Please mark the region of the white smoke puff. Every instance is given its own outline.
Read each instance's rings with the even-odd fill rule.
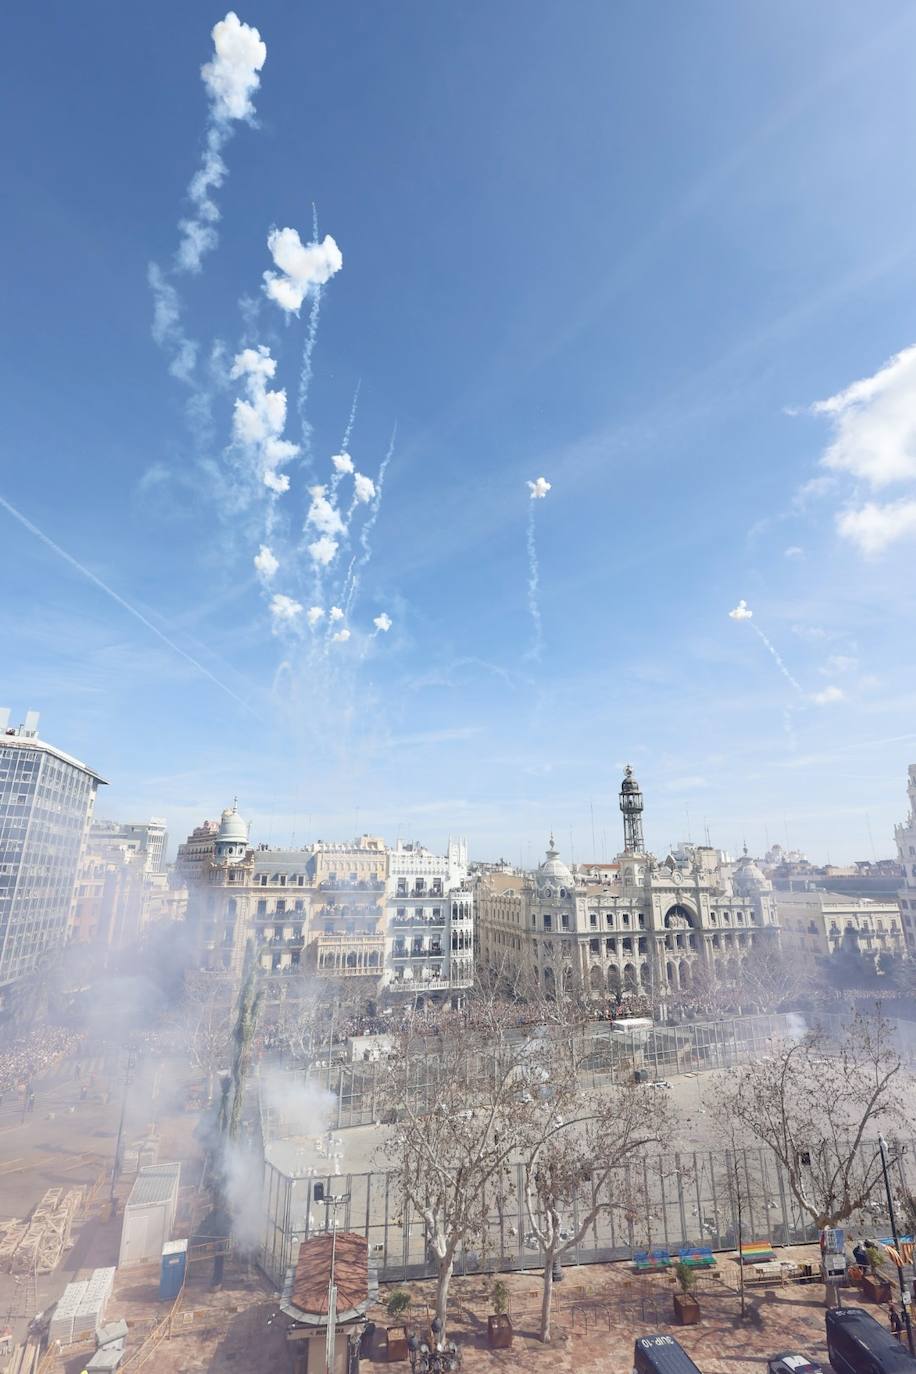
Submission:
[[[328,566],[333,560],[338,550],[338,542],[327,535],[322,535],[319,539],[308,545],[308,552],[314,563],[321,566]]]
[[[339,621],[344,619],[344,612],[339,606],[332,606],[330,612],[330,617],[331,621]]]
[[[811,695],[811,700],[818,705],[822,705],[833,704],[845,700],[845,694],[842,689],[835,685],[831,685],[826,687],[822,690]]]
[[[299,446],[282,437],[287,417],[287,397],[284,389],[268,390],[267,383],[275,376],[277,364],[266,345],[255,348],[246,348],[236,355],[230,373],[230,379],[244,381],[247,398],[236,397],[233,416],[233,434],[236,443],[250,451],[257,467],[260,478],[269,489],[277,493],[289,490],[289,477],[277,470],[299,454]]]
[[[303,610],[303,605],[287,595],[278,593],[273,596],[270,605],[270,612],[276,623],[294,623]]]
[[[332,456],[331,461],[337,472],[341,474],[351,474],[354,470],[353,460],[348,453],[344,452],[340,454]]]
[[[243,377],[260,377],[266,381],[272,379],[276,372],[277,363],[272,357],[266,345],[260,345],[256,348],[246,348],[236,355],[229,375],[233,380]]]
[[[321,243],[303,244],[297,230],[288,227],[281,229],[272,229],[268,237],[268,248],[280,275],[268,270],[263,275],[265,293],[286,312],[297,314],[309,289],[323,286],[342,266],[342,255],[334,239],[328,234]]]
[[[746,601],[742,599],[735,608],[728,612],[729,618],[738,621],[750,620],[754,614],[747,605]]]
[[[322,618],[324,614],[323,608],[316,606],[311,606],[306,613],[306,619],[310,627],[314,627]]]
[[[279,561],[268,546],[261,545],[259,552],[254,559],[254,565],[259,574],[267,580],[272,579],[279,567]]]
[[[373,619],[373,624],[378,632],[387,632],[390,630],[393,622],[387,613],[383,612]]]
[[[351,636],[351,632],[348,628],[343,628],[332,635],[333,642],[345,642],[349,640]]]
[[[530,499],[544,499],[552,487],[551,483],[542,476],[533,481],[528,481],[527,485],[529,489]]]
[[[326,497],[326,487],[317,485],[309,489],[312,499],[306,522],[327,535],[342,534],[346,532],[345,524],[338,510]]]
[[[251,98],[259,85],[259,73],[266,60],[267,49],[257,29],[240,21],[234,12],[229,11],[223,20],[216,23],[212,30],[214,57],[201,68],[201,75],[212,100],[214,117],[221,121],[248,119],[255,113]]]
[[[374,482],[368,477],[356,471],[354,478],[354,493],[356,501],[367,504],[374,499],[376,490]]]

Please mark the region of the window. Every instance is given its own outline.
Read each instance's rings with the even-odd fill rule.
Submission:
[[[267,911],[267,903],[265,899],[261,899],[257,901],[256,916],[265,916]]]
[[[589,916],[589,923],[591,928],[597,928],[598,922],[598,916],[596,912],[591,912]]]
[[[605,916],[606,925],[608,928],[612,928],[614,924],[614,914],[611,912],[607,912]]]
[[[565,912],[561,914],[561,927],[566,930],[570,929],[569,914]]]
[[[552,928],[552,918],[551,914],[545,914],[543,920],[544,930],[549,932]]]
[[[590,953],[596,954],[600,954],[600,939],[594,938],[589,940],[589,947]]]
[[[276,913],[281,914],[285,913],[286,907],[286,902],[282,899],[278,899],[276,903]]]

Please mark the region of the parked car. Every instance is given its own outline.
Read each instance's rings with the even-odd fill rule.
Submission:
[[[824,1374],[823,1366],[798,1352],[782,1352],[769,1358],[767,1364],[767,1374]]]

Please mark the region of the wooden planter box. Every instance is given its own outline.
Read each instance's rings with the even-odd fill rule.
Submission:
[[[489,1315],[487,1320],[488,1332],[488,1343],[491,1349],[507,1349],[511,1347],[513,1339],[513,1332],[511,1320],[507,1313],[497,1315]]]
[[[678,1292],[673,1296],[675,1318],[679,1324],[684,1325],[698,1324],[700,1319],[700,1308],[697,1299],[691,1295]]]
[[[406,1327],[401,1326],[387,1328],[386,1357],[387,1362],[394,1362],[408,1359],[408,1335]]]
[[[864,1298],[880,1305],[888,1304],[891,1300],[892,1294],[890,1281],[867,1273],[862,1280],[862,1292]]]

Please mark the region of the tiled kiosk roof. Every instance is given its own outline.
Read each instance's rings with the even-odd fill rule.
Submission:
[[[301,1244],[295,1269],[291,1271],[285,1288],[282,1309],[295,1320],[313,1325],[322,1325],[327,1317],[329,1284],[331,1273],[332,1251],[334,1258],[334,1279],[337,1289],[337,1321],[352,1321],[362,1315],[377,1295],[378,1286],[374,1268],[370,1270],[367,1239],[354,1233],[339,1232],[335,1235],[325,1234],[304,1240]]]

